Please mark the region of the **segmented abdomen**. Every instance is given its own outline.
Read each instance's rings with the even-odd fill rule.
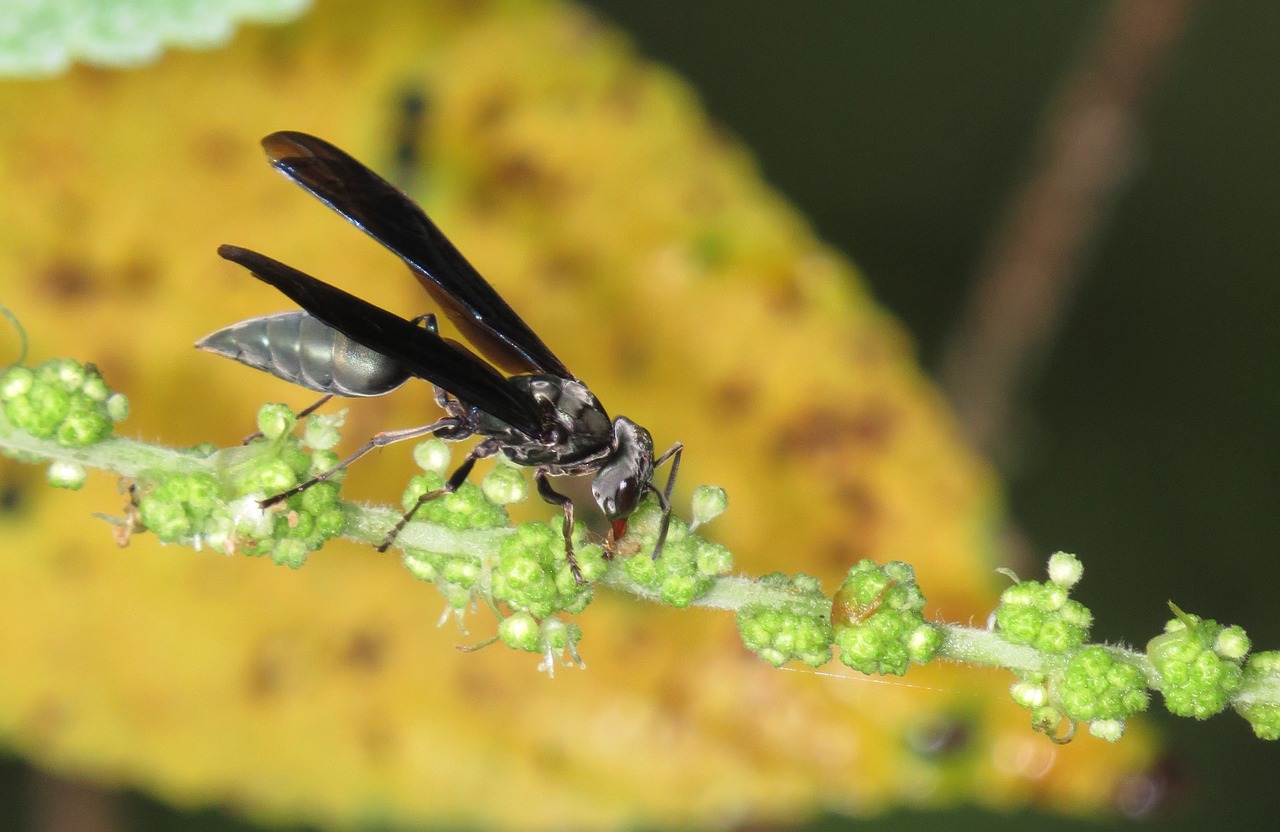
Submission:
[[[311,390],[343,396],[369,397],[384,394],[403,384],[411,376],[396,361],[355,342],[303,311],[295,310],[245,320],[216,331],[197,342],[197,347],[235,360]]]

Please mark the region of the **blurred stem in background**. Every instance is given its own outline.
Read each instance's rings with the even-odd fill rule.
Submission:
[[[1019,396],[1046,355],[1082,277],[1087,260],[1120,193],[1136,166],[1142,110],[1189,20],[1195,0],[1119,0],[1104,13],[1096,35],[1063,81],[1059,97],[1046,113],[1026,179],[1012,194],[1003,224],[995,229],[979,266],[967,304],[942,355],[940,381],[953,407],[977,447],[1004,469],[1011,451],[1006,440],[1016,426]]]
[[[31,783],[34,799],[33,832],[116,832],[121,829],[121,808],[117,793],[90,782],[70,779],[33,769]]]

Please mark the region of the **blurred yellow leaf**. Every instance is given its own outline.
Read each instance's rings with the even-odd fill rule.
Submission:
[[[830,588],[858,557],[913,562],[936,618],[980,621],[993,604],[1001,500],[988,468],[969,452],[897,325],[873,304],[846,261],[817,242],[802,218],[760,182],[748,154],[712,126],[680,79],[637,58],[624,38],[570,5],[524,2],[439,4],[322,2],[314,15],[288,28],[246,30],[222,53],[168,55],[149,70],[123,73],[79,69],[59,81],[0,83],[0,286],[32,334],[36,359],[58,354],[93,360],[134,405],[123,433],[174,443],[233,442],[250,430],[257,403],[277,397],[305,405],[307,393],[190,348],[195,338],[237,319],[289,307],[286,301],[213,254],[224,241],[259,249],[408,316],[428,309],[398,261],[268,168],[256,140],[277,128],[312,131],[408,183],[446,232],[609,407],[686,446],[677,505],[702,481],[727,487],[731,509],[713,528],[749,573],[807,571]],[[178,803],[226,803],[263,818],[333,821],[383,820],[524,829],[799,819],[823,808],[863,815],[891,805],[1029,804],[1088,812],[1151,762],[1151,745],[1135,730],[1115,747],[1085,739],[1061,748],[1028,730],[1026,715],[1007,702],[1005,674],[950,668],[912,672],[908,686],[770,669],[739,646],[731,617],[602,596],[581,618],[588,669],[541,677],[529,656],[496,648],[463,655],[453,647],[485,639],[493,622],[473,615],[470,635],[436,625],[443,602],[388,555],[333,545],[296,573],[254,560],[159,547],[144,536],[122,551],[90,513],[124,502],[104,476],[76,497],[41,487],[38,472],[5,462],[5,483],[20,499],[0,520],[0,736],[38,764],[147,789]],[[349,436],[430,419],[430,389],[415,385],[386,398],[353,405]],[[408,452],[391,450],[352,471],[349,491],[390,503],[411,469]],[[404,102],[415,95],[427,103],[418,131]]]

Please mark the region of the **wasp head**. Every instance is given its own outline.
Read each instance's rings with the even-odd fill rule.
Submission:
[[[645,491],[650,488],[653,475],[654,449],[652,439],[648,431],[625,417],[619,416],[613,421],[613,438],[611,452],[596,474],[592,484],[592,494],[612,526],[616,538],[625,532],[627,518],[635,511]]]

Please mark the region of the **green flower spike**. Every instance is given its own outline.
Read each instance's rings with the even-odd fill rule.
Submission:
[[[1234,704],[1236,711],[1247,720],[1258,737],[1265,740],[1280,740],[1280,707],[1274,704],[1280,697],[1275,694],[1280,685],[1280,650],[1253,653],[1245,666],[1241,695]],[[1267,701],[1257,701],[1244,691],[1270,688],[1271,694]]]
[[[591,583],[602,577],[607,567],[601,547],[597,545],[582,545],[580,531],[575,536],[575,557],[584,580],[581,585],[577,582],[567,561],[561,531],[562,521],[555,517],[547,523],[532,522],[520,525],[514,534],[504,538],[499,546],[498,558],[493,567],[491,582],[493,600],[506,603],[513,610],[529,613],[539,621],[561,611],[576,614],[585,609],[593,597]]]
[[[127,415],[127,400],[119,394],[113,394],[95,367],[66,359],[52,359],[34,368],[13,366],[0,377],[0,403],[9,422],[19,429],[39,438],[52,438],[61,446],[69,448],[85,447],[111,436],[114,423]],[[66,478],[51,472],[51,478],[60,483]]]
[[[831,620],[841,661],[850,667],[866,674],[903,675],[912,661],[923,663],[933,658],[942,643],[942,632],[937,626],[925,622],[921,613],[926,600],[916,584],[913,569],[905,563],[891,562],[882,567],[865,558],[852,568],[833,599]]]
[[[1205,719],[1223,710],[1241,686],[1244,674],[1241,650],[1248,652],[1248,642],[1243,630],[1237,627],[1224,627],[1216,622],[1186,613],[1170,603],[1176,617],[1166,624],[1165,633],[1152,639],[1147,646],[1147,654],[1160,677],[1158,687],[1164,696],[1167,709],[1176,715]],[[1222,645],[1227,647],[1227,655],[1219,651]]]
[[[1090,731],[1099,736],[1118,738],[1123,729],[1123,721],[1146,709],[1148,702],[1145,676],[1137,666],[1099,646],[1091,646],[1081,650],[1071,658],[1054,688],[1062,709],[1070,719],[1091,722]],[[1120,728],[1110,725],[1094,728],[1096,722],[1118,723]]]
[[[1086,640],[1092,621],[1091,613],[1083,605],[1069,598],[1068,589],[1081,574],[1073,567],[1074,557],[1060,553],[1050,560],[1051,574],[1055,577],[1048,582],[1022,581],[1006,589],[995,612],[996,629],[1010,643],[1028,645],[1049,653],[1066,653],[1079,647]]]
[[[774,573],[761,578],[761,584],[792,590],[796,597],[795,608],[768,607],[761,605],[748,605],[739,610],[736,618],[743,645],[773,666],[780,666],[793,659],[797,659],[812,667],[822,666],[831,660],[834,631],[826,614],[799,611],[806,607],[826,608],[817,579],[801,574],[789,579],[784,573]]]
[[[175,474],[156,483],[139,501],[140,523],[165,542],[186,542],[198,549],[207,546],[229,554],[238,549],[251,556],[269,556],[275,563],[298,569],[309,553],[341,533],[346,522],[339,496],[339,484],[331,480],[318,483],[267,511],[258,504],[263,498],[290,489],[309,476],[315,462],[292,432],[298,423],[295,415],[284,405],[265,405],[259,410],[258,427],[264,436],[251,444],[218,451],[210,457],[215,473]]]
[[[662,513],[657,501],[649,497],[628,520],[626,535],[619,542],[619,549],[634,553],[624,561],[623,567],[628,577],[643,588],[660,596],[663,601],[679,608],[687,607],[711,588],[715,578],[732,571],[732,559],[727,549],[690,532],[690,527],[677,517],[671,516],[668,533],[658,560],[651,558],[661,529]]]

